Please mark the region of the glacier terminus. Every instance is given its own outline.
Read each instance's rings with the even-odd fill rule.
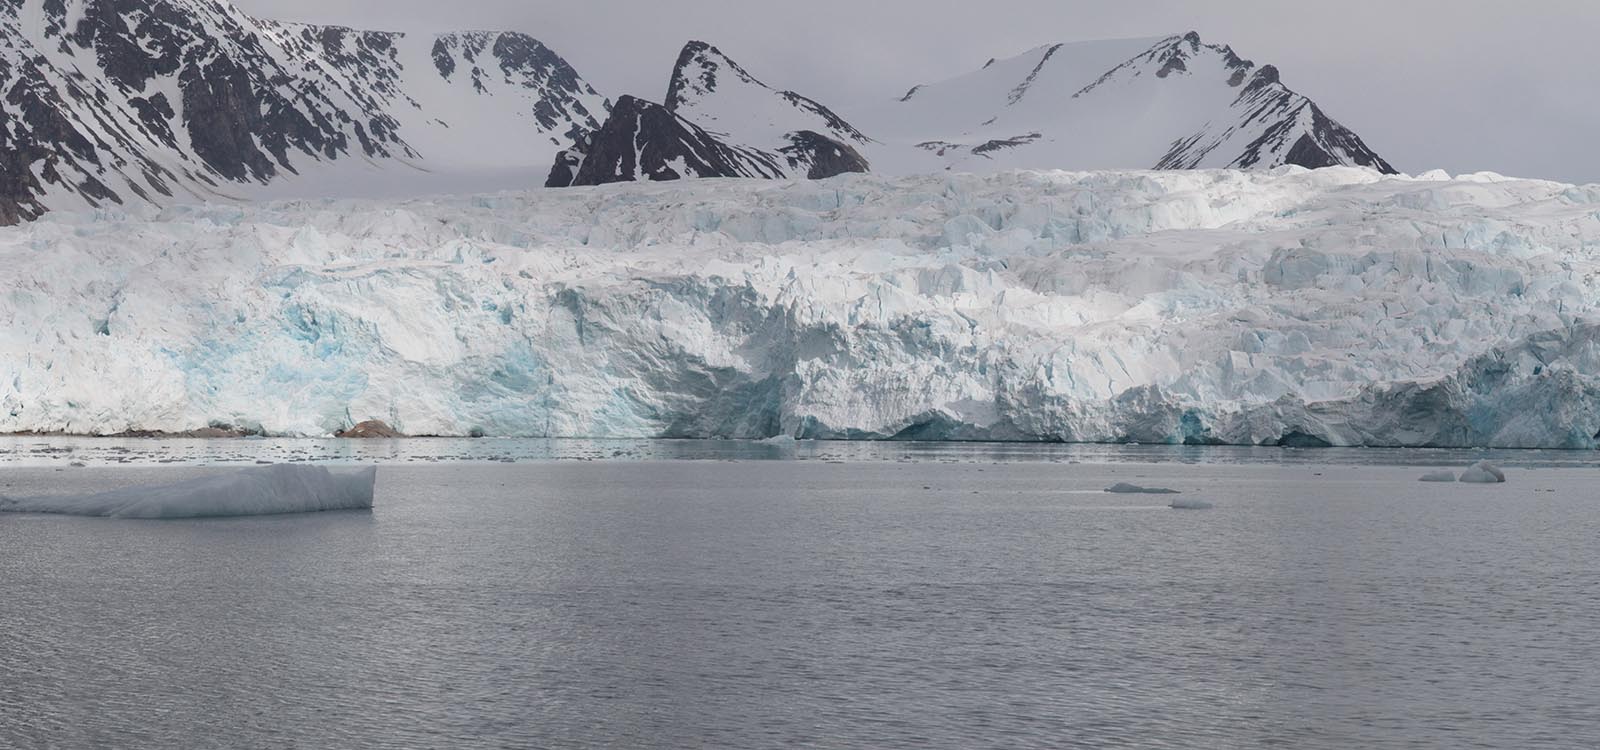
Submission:
[[[894,177],[849,174],[825,180],[715,180],[630,184],[398,201],[336,199],[64,211],[0,232],[0,317],[0,432],[178,432],[220,425],[272,435],[325,436],[366,419],[382,419],[411,435],[1001,440],[1197,444],[1594,448],[1600,441],[1599,188],[1481,174],[1389,176],[1372,169],[1283,167],[1264,171],[1042,172]]]

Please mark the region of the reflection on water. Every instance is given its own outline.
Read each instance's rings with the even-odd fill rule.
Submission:
[[[407,441],[381,471],[374,511],[211,521],[146,522],[22,515],[0,517],[0,747],[1180,747],[1409,748],[1598,746],[1600,554],[1596,469],[1530,468],[1548,454],[1516,454],[1505,486],[1424,485],[1415,466],[1355,466],[1379,453],[1269,450],[1205,453],[1132,447],[698,444],[547,441]],[[90,467],[77,469],[19,439],[0,478],[0,493],[85,491],[206,472],[152,461],[217,462],[275,453],[348,461],[376,458],[395,444],[305,444],[232,441],[125,445],[141,466],[103,466],[119,443],[50,441]],[[1096,493],[1117,481],[1173,488],[1217,505],[1213,511],[1165,511],[1166,499]],[[612,457],[631,460],[533,462],[532,457]],[[808,461],[750,461],[786,449]],[[1464,466],[1467,453],[1417,463]],[[665,454],[731,460],[657,461]],[[1183,464],[1184,454],[1224,457]]]
[[[506,439],[412,438],[399,440],[275,439],[167,439],[0,436],[0,465],[41,466],[142,464],[225,464],[298,461],[385,463],[495,462],[562,460],[730,460],[1083,462],[1088,463],[1275,464],[1464,466],[1487,458],[1507,465],[1544,468],[1596,466],[1600,457],[1589,451],[1430,449],[1304,449],[1269,447],[1003,443],[796,441],[777,443],[729,440],[565,439]]]

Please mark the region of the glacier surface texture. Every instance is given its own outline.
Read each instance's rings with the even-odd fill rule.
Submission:
[[[387,202],[332,200],[54,213],[0,235],[0,432],[182,431],[223,424],[272,434],[321,436],[366,419],[381,419],[412,435],[1057,440],[1151,443],[1595,448],[1600,427],[1600,189],[1487,175],[1384,176],[1362,168],[1266,171],[1036,172],[891,178],[856,174],[822,181],[706,180]]]

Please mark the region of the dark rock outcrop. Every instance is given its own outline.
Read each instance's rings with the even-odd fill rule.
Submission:
[[[1243,169],[1289,164],[1312,168],[1343,165],[1368,167],[1390,175],[1398,171],[1375,152],[1352,131],[1327,116],[1313,101],[1283,85],[1279,71],[1274,65],[1257,66],[1238,57],[1230,47],[1203,44],[1196,33],[1191,32],[1180,39],[1165,43],[1146,56],[1161,61],[1160,77],[1189,71],[1184,62],[1204,50],[1221,55],[1228,85],[1241,90],[1231,107],[1241,118],[1219,134],[1208,129],[1177,141],[1156,165],[1157,169],[1194,169],[1227,142],[1230,134],[1260,132],[1226,166]],[[1123,66],[1133,65],[1146,58],[1140,57]]]
[[[561,187],[641,180],[670,180],[701,177],[806,178],[817,179],[870,170],[869,162],[858,148],[871,140],[827,107],[796,92],[770,88],[711,44],[693,40],[683,47],[675,64],[664,103],[659,105],[628,95],[618,100],[605,124],[596,132],[575,134],[570,147],[556,156],[545,186]],[[755,113],[747,123],[737,105],[730,111],[722,97],[736,87],[733,101],[746,107],[753,95],[780,113],[778,127]]]
[[[558,158],[551,186],[562,186],[557,173],[577,165],[569,185],[576,186],[631,181],[664,181],[688,178],[733,177],[776,178],[784,173],[776,157],[756,150],[727,145],[708,132],[659,105],[625,95],[616,102],[606,123],[585,142],[580,150],[565,152]]]
[[[810,179],[823,179],[847,173],[864,173],[869,171],[870,164],[856,149],[851,146],[813,131],[806,130],[790,134],[791,145],[778,149],[787,159],[790,166],[797,169],[804,168],[806,177]]]

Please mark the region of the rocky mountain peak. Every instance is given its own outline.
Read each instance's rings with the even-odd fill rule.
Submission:
[[[9,85],[4,112],[13,125],[0,134],[0,222],[24,221],[52,208],[248,196],[253,188],[338,164],[368,171],[391,165],[411,171],[432,160],[505,164],[519,149],[533,152],[527,161],[546,162],[561,140],[598,128],[607,104],[560,56],[530,36],[508,32],[475,32],[424,37],[257,19],[220,0],[45,0],[0,4],[0,71]],[[508,152],[504,144],[512,134],[528,143]]]
[[[691,40],[682,49],[674,66],[664,105],[671,111],[690,104],[719,90],[719,82],[729,75],[739,82],[762,88],[769,88],[716,47],[703,41]]]

